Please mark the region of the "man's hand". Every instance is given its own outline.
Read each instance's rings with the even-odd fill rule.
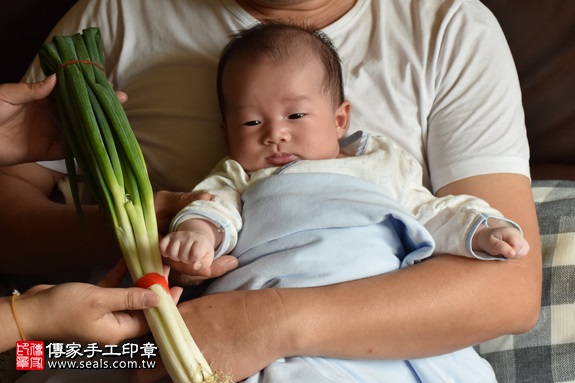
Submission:
[[[233,381],[240,381],[256,373],[284,355],[284,348],[288,342],[284,337],[281,325],[285,320],[284,304],[281,292],[273,288],[254,291],[236,291],[210,295],[184,302],[177,306],[200,350],[214,371],[226,375],[231,375]],[[150,383],[163,382],[167,374],[163,366],[159,365],[153,370],[134,370],[133,381],[140,383]]]
[[[238,267],[237,259],[233,256],[227,255],[223,255],[214,260],[209,268],[195,270],[192,263],[185,263],[172,260],[168,258],[163,258],[165,264],[171,267],[172,272],[170,278],[170,282],[182,286],[193,286],[197,285],[203,281],[221,276]]]

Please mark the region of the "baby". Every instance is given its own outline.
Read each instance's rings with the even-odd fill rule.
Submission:
[[[238,257],[239,268],[211,283],[206,293],[239,289],[258,289],[274,287],[303,287],[329,284],[381,274],[422,261],[435,253],[448,253],[485,260],[501,260],[526,256],[530,248],[517,225],[505,218],[481,199],[465,195],[437,198],[421,185],[422,169],[415,159],[384,137],[370,136],[359,131],[348,135],[351,105],[344,97],[340,60],[329,39],[319,32],[285,24],[265,23],[239,33],[223,51],[218,70],[218,92],[224,130],[230,153],[195,190],[207,191],[213,195],[212,201],[195,201],[180,212],[172,221],[172,232],[160,241],[162,256],[192,264],[199,273],[210,265],[214,257],[231,252]],[[444,356],[405,361],[350,361],[325,358],[299,357],[287,358],[259,372],[272,382],[312,381],[316,382],[347,381],[359,382],[398,381],[442,381],[447,375],[455,381],[476,382],[496,381],[490,366],[470,348]],[[246,381],[260,381],[255,375]]]

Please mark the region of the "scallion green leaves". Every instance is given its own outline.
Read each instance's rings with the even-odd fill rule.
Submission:
[[[101,208],[105,211],[113,225],[123,254],[134,282],[147,273],[163,273],[158,244],[158,235],[152,188],[148,176],[143,155],[123,109],[104,72],[104,58],[99,28],[90,28],[72,36],[58,36],[41,47],[39,54],[41,66],[46,76],[57,72],[56,101],[60,123],[64,138],[67,168],[77,209],[81,211],[77,190],[78,180],[75,163],[79,166],[84,180]],[[216,378],[191,336],[169,293],[159,283],[149,287],[160,296],[161,303],[157,308],[146,310],[145,314],[160,351],[164,363],[172,379],[177,382],[217,382]]]

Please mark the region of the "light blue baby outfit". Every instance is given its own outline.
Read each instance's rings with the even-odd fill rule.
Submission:
[[[421,170],[418,164],[397,147],[382,138],[374,138],[358,133],[343,142],[352,147],[355,157],[336,160],[298,161],[277,169],[264,169],[263,173],[237,174],[241,169],[233,160],[223,161],[208,178],[196,188],[214,193],[213,201],[197,201],[184,209],[173,221],[174,228],[185,219],[200,217],[211,220],[225,232],[225,238],[217,254],[231,252],[238,258],[239,268],[213,281],[207,289],[206,294],[242,289],[291,288],[327,285],[383,274],[422,261],[438,250],[485,259],[489,257],[468,251],[470,238],[477,225],[499,214],[483,201],[466,196],[438,199],[420,185]],[[314,357],[291,357],[278,360],[244,382],[250,383],[290,383],[299,382],[322,383],[378,383],[419,382],[488,383],[496,381],[492,368],[471,347],[459,351],[435,357],[409,360],[354,360]],[[434,237],[440,241],[437,248]]]

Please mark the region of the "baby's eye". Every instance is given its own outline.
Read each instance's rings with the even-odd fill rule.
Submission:
[[[290,115],[289,114],[288,119],[298,119],[303,117],[307,114],[303,113],[295,113]]]
[[[256,126],[261,124],[261,121],[257,120],[252,120],[254,121],[249,121],[242,124],[245,126]]]

